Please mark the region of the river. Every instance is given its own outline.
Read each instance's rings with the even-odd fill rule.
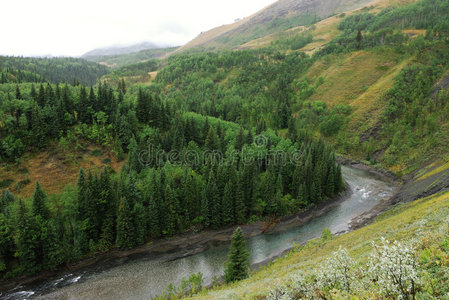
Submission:
[[[179,284],[182,278],[194,273],[202,272],[206,284],[211,283],[213,275],[218,276],[223,275],[223,264],[226,258],[229,244],[214,246],[203,252],[180,258],[176,258],[176,253],[157,255],[143,256],[138,259],[131,260],[124,258],[122,262],[115,261],[113,265],[109,266],[100,265],[88,268],[28,286],[19,286],[2,296],[6,299],[25,299],[29,298],[50,299],[149,299],[165,290],[170,283]],[[293,243],[299,244],[320,236],[323,229],[328,228],[334,233],[349,231],[349,224],[352,219],[370,210],[383,199],[391,197],[394,191],[395,187],[375,175],[366,171],[348,167],[342,167],[343,176],[350,187],[352,192],[339,204],[326,213],[301,226],[290,228],[283,231],[257,235],[247,239],[247,245],[251,255],[251,264],[256,264],[277,256],[286,250],[292,247]]]

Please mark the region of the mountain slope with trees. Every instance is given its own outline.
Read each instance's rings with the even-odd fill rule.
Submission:
[[[14,60],[22,74],[20,81],[5,81],[0,84],[0,157],[4,171],[1,179],[0,234],[0,274],[4,279],[55,269],[64,264],[116,248],[128,249],[155,239],[170,237],[188,230],[214,229],[261,219],[270,222],[278,217],[299,212],[310,206],[332,199],[344,189],[340,166],[336,161],[336,152],[394,172],[398,175],[418,175],[422,166],[433,164],[433,168],[445,160],[449,134],[447,77],[449,73],[449,1],[420,0],[415,2],[390,1],[396,6],[383,9],[368,7],[334,16],[330,21],[273,41],[268,45],[254,49],[192,53],[175,53],[162,62],[150,61],[121,68],[96,83],[60,82],[66,73],[56,73],[55,84],[38,81],[28,59]],[[49,189],[57,193],[47,194],[46,182],[22,182],[8,177],[11,169],[24,170],[25,158],[53,149],[67,152],[73,159],[60,163],[72,166],[71,177],[79,176],[76,184]],[[309,10],[315,15],[326,16],[347,5],[345,10],[361,4],[356,1],[327,2],[315,1],[323,11]],[[102,158],[100,169],[91,168],[88,163],[79,162],[86,151],[99,158],[103,148],[115,159]],[[137,84],[127,77],[140,76],[158,68],[157,77],[149,83]],[[35,188],[33,195],[19,196],[21,183]],[[333,32],[325,38],[316,35],[326,23]],[[280,22],[279,29],[299,25]],[[446,164],[436,170],[447,172]]]
[[[19,83],[26,82],[43,83],[47,82],[54,83],[67,83],[74,84],[81,83],[85,85],[92,85],[96,83],[99,78],[109,72],[109,68],[95,63],[89,62],[83,59],[73,58],[31,58],[0,56],[0,83]]]

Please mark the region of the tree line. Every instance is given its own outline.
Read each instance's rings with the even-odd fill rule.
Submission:
[[[54,84],[67,82],[68,83],[80,83],[86,85],[94,85],[101,77],[109,72],[109,68],[102,65],[77,58],[44,58],[26,57],[0,56],[0,83],[46,82],[54,83]]]

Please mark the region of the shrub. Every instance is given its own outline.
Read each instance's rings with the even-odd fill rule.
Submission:
[[[380,245],[373,243],[373,251],[370,258],[368,274],[381,294],[387,297],[396,297],[406,299],[414,298],[420,286],[420,282],[417,263],[415,259],[415,252],[413,248],[397,242],[390,243],[382,237]]]

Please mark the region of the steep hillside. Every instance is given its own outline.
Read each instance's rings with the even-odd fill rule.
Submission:
[[[299,1],[295,0],[280,0],[275,3],[253,15],[233,24],[225,25],[215,28],[207,32],[203,33],[180,49],[182,51],[193,48],[211,49],[220,48],[233,48],[241,45],[258,38],[275,33],[281,32],[287,29],[303,25],[308,25],[335,14],[362,7],[373,1],[371,0],[340,0],[336,1],[332,0],[303,0]]]
[[[306,245],[296,246],[291,252],[252,274],[249,279],[233,284],[215,288],[197,295],[194,299],[266,299],[296,299],[304,297],[308,299],[316,298],[335,299],[374,299],[385,298],[382,287],[372,282],[367,281],[362,284],[359,279],[375,274],[370,274],[369,263],[372,262],[373,243],[380,245],[382,237],[392,242],[397,240],[402,244],[401,249],[413,249],[410,254],[415,262],[415,267],[419,272],[420,279],[415,291],[423,298],[427,299],[444,298],[447,292],[447,275],[449,252],[448,244],[449,240],[448,216],[449,192],[442,193],[410,203],[400,205],[378,217],[372,224],[352,232],[333,237],[323,235],[321,239],[310,241]],[[344,276],[338,277],[342,274],[353,276],[348,290],[342,284]],[[334,282],[326,277],[326,273],[330,275],[334,274],[340,281]],[[341,273],[339,267],[348,266],[347,273]],[[391,292],[390,297],[395,298],[399,295]],[[392,250],[397,249],[393,245],[389,244]],[[337,259],[342,264],[332,263]],[[340,251],[347,248],[347,254]],[[410,271],[410,265],[406,270]]]

